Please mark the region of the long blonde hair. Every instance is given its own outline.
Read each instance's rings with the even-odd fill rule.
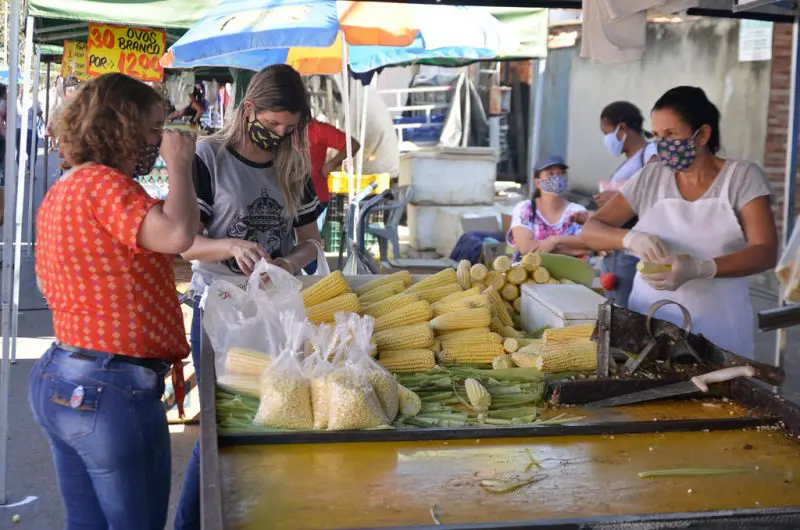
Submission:
[[[299,73],[287,64],[270,65],[258,72],[249,83],[247,91],[233,118],[227,121],[220,131],[209,137],[208,141],[240,150],[250,141],[248,130],[248,118],[244,103],[252,103],[254,113],[265,111],[300,113],[300,118],[297,127],[290,137],[283,141],[273,154],[275,173],[279,186],[284,198],[284,208],[292,219],[296,218],[310,172],[310,164],[307,134],[307,127],[311,119],[311,114],[308,96]]]

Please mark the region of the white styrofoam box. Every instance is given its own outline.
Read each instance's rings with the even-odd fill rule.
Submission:
[[[547,284],[541,285],[527,284],[522,286],[521,318],[523,327],[526,331],[535,331],[545,326],[558,327],[565,327],[597,321],[598,308],[606,299],[583,285],[565,284]]]
[[[399,184],[413,186],[413,201],[418,204],[457,205],[492,204],[494,197],[494,184],[496,176],[497,158],[494,149],[482,147],[459,148],[451,147],[436,147],[438,148],[421,149],[404,153],[400,157],[400,167]]]
[[[421,206],[413,204],[409,204],[407,208],[407,222],[409,230],[409,245],[416,250],[433,250],[437,248],[438,239],[437,232],[437,219],[439,206]]]
[[[436,250],[438,254],[445,256],[449,256],[458,240],[465,232],[461,221],[465,218],[484,218],[493,216],[499,220],[498,211],[492,206],[483,207],[479,206],[443,206],[438,208],[438,213],[436,219],[434,228],[436,235]]]

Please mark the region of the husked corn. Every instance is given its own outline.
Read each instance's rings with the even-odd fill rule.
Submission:
[[[315,306],[342,295],[351,292],[350,288],[341,271],[334,271],[307,288],[302,293],[305,307]]]
[[[433,331],[428,324],[419,324],[409,326],[385,330],[377,332],[373,336],[379,350],[396,350],[428,348],[432,346],[434,341],[434,336]]]
[[[437,356],[440,362],[452,364],[490,364],[495,357],[505,354],[502,346],[498,344],[482,346],[477,348],[464,346],[458,349],[450,349],[444,348]]]
[[[503,342],[503,346],[505,351],[510,354],[516,352],[519,348],[519,343],[516,338],[508,337]]]
[[[386,283],[359,296],[359,301],[362,306],[365,306],[379,302],[397,294],[405,290],[405,285],[402,280],[396,280],[391,282]]]
[[[453,268],[448,268],[428,277],[417,283],[410,286],[406,291],[410,293],[419,293],[422,291],[429,290],[451,284],[457,284],[456,272]]]
[[[416,350],[392,351],[381,351],[379,358],[380,364],[387,370],[393,373],[408,373],[425,372],[433,369],[436,365],[434,352],[426,349],[414,349]]]
[[[264,425],[280,429],[312,429],[314,424],[311,402],[311,394],[309,381],[303,377],[286,377],[282,374],[272,374],[268,372],[261,382],[261,396],[259,408],[253,422],[257,425]]]
[[[521,266],[530,272],[533,272],[536,268],[540,267],[542,262],[541,257],[538,253],[529,253],[522,257],[521,262]]]
[[[524,283],[528,278],[528,273],[526,269],[521,266],[517,266],[512,268],[507,272],[506,276],[507,282],[516,285],[520,285]]]
[[[348,293],[329,300],[320,304],[314,305],[306,308],[306,315],[310,322],[316,325],[335,322],[335,314],[340,312],[351,313],[359,313],[360,307],[358,297],[353,293]]]
[[[512,265],[511,259],[506,255],[501,255],[494,259],[493,265],[493,269],[501,274],[504,273],[510,269]]]
[[[486,288],[487,287],[485,282],[479,281],[473,281],[472,283],[472,287],[475,288],[479,289],[480,292],[483,292]]]
[[[244,375],[231,373],[218,376],[217,381],[218,385],[233,393],[256,398],[260,398],[260,377],[253,375]]]
[[[406,326],[429,321],[433,316],[430,304],[423,300],[421,300],[399,308],[392,312],[377,318],[374,325],[374,331],[382,331],[388,329]]]
[[[503,339],[500,335],[481,328],[473,330],[464,330],[454,333],[443,335],[439,337],[443,349],[457,349],[463,346],[473,346],[478,347],[484,345],[501,345]]]
[[[544,347],[544,339],[529,339],[529,343],[522,345],[518,351],[519,353],[537,355],[541,352]],[[517,339],[518,342],[526,339]]]
[[[229,349],[224,361],[224,365],[227,373],[245,376],[253,376],[257,382],[262,373],[271,364],[272,356],[260,351],[237,347],[233,347]]]
[[[472,287],[472,282],[470,274],[471,264],[470,260],[461,260],[456,270],[457,278],[458,283],[461,285],[462,289],[467,290]]]
[[[504,326],[500,332],[500,335],[507,338],[514,338],[518,339],[523,337],[522,333],[510,326]]]
[[[549,328],[544,331],[542,337],[546,343],[565,341],[571,341],[575,339],[590,339],[594,333],[595,323],[588,323],[560,328]]]
[[[547,269],[543,267],[540,267],[533,271],[531,276],[536,283],[541,284],[546,284],[551,279],[551,275]]]
[[[490,286],[482,293],[487,295],[492,305],[492,310],[504,325],[511,326],[514,324],[510,314],[506,308],[504,301],[498,292]]]
[[[522,299],[518,298],[513,301],[512,306],[515,312],[517,313],[521,313],[521,307]]]
[[[559,284],[562,283],[558,280],[554,278],[550,278],[550,280],[548,280],[547,284],[551,284],[551,285],[555,284]]]
[[[398,385],[399,389],[399,413],[401,417],[413,417],[418,415],[422,407],[422,402],[419,396],[415,393],[402,385]]]
[[[472,378],[465,379],[465,388],[469,402],[477,412],[484,412],[488,410],[491,405],[491,395],[481,383],[477,380]]]
[[[391,424],[397,416],[399,404],[398,389],[398,384],[392,375],[385,370],[381,369],[376,369],[368,372],[368,377],[370,382],[378,397],[380,404],[385,416]]]
[[[471,279],[475,282],[484,282],[488,274],[488,270],[486,266],[480,263],[479,263],[472,266],[470,272]]]
[[[478,308],[474,309],[465,309],[445,314],[434,318],[430,323],[431,327],[437,330],[442,331],[465,329],[469,329],[479,327],[484,327],[489,324],[491,317],[490,311],[486,308]]]
[[[537,367],[545,374],[576,371],[589,371],[597,369],[597,357],[596,346],[592,341],[585,340],[582,344],[570,343],[569,347],[557,348],[552,349],[548,347],[544,349],[537,359]]]
[[[511,354],[510,355],[513,362],[517,367],[530,368],[535,368],[540,369],[538,364],[538,360],[539,356],[537,354],[527,353],[520,351],[518,351]]]
[[[511,355],[499,355],[492,360],[492,368],[496,370],[514,368],[514,364]]]
[[[500,291],[504,287],[506,283],[506,279],[502,272],[495,270],[488,272],[486,279],[486,284],[492,287],[496,290]]]
[[[411,285],[413,281],[411,273],[407,271],[400,271],[372,281],[355,289],[357,295],[361,296],[373,290],[393,283],[399,280],[407,287]]]
[[[418,291],[417,294],[424,300],[431,304],[434,304],[455,293],[461,292],[461,287],[456,282],[442,286]]]
[[[437,337],[442,340],[445,340],[449,338],[455,338],[479,334],[490,333],[491,330],[487,327],[483,327],[466,330],[462,330],[442,331],[437,333]]]
[[[519,298],[519,290],[518,286],[512,283],[509,283],[504,286],[500,292],[502,298],[507,301],[512,302]]]
[[[471,309],[483,307],[488,309],[489,305],[488,299],[483,294],[478,294],[468,297],[459,299],[448,303],[444,300],[432,306],[434,316],[439,316],[443,314],[463,309]]]
[[[347,368],[336,371],[329,375],[329,392],[330,396],[328,430],[368,429],[380,426],[388,423],[376,393],[366,377]]]
[[[377,318],[393,311],[397,309],[408,305],[421,299],[416,294],[400,293],[381,301],[374,303],[362,308],[364,314]]]
[[[471,288],[463,291],[458,291],[451,294],[440,300],[433,305],[443,305],[476,295],[481,293],[476,289]]]
[[[575,282],[569,279],[565,278],[564,278],[560,280],[561,285],[562,284],[575,284]]]

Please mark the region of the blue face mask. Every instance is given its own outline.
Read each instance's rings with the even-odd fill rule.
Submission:
[[[541,180],[540,187],[541,192],[545,193],[549,193],[557,195],[561,195],[567,191],[568,183],[568,179],[566,175],[556,175],[549,178]]]
[[[613,132],[605,135],[604,140],[605,145],[607,149],[614,157],[618,157],[622,154],[627,134],[622,136],[624,137],[620,140],[617,136],[619,129],[619,125]]]

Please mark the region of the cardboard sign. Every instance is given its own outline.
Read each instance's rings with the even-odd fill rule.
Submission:
[[[159,30],[154,30],[90,23],[88,31],[88,43],[87,74],[92,77],[110,73],[121,73],[140,80],[149,82],[162,81],[164,72],[159,61],[166,51],[166,32]]]
[[[82,81],[88,80],[86,68],[87,60],[87,43],[75,41],[64,41],[63,46],[63,52],[61,70],[61,76],[65,78],[71,76],[75,77]]]

